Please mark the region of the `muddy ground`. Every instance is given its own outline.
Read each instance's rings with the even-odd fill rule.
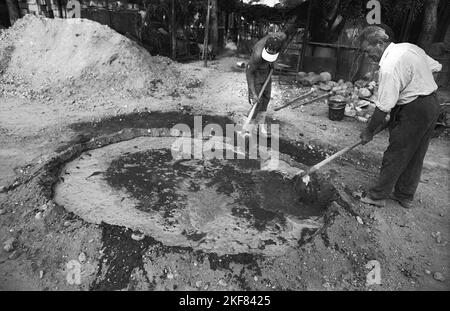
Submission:
[[[104,138],[127,128],[167,128],[192,115],[213,116],[204,119],[219,122],[225,118],[241,124],[249,108],[246,98],[246,83],[244,73],[232,68],[242,58],[226,57],[213,62],[205,70],[200,62],[180,66],[196,78],[197,83],[190,85],[189,93],[166,96],[143,96],[138,99],[99,95],[74,109],[68,103],[78,100],[76,94],[62,92],[44,100],[21,98],[10,94],[1,96],[0,115],[0,187],[5,187],[0,194],[0,239],[2,246],[0,253],[0,289],[5,290],[392,290],[450,290],[450,235],[449,190],[450,146],[447,132],[432,140],[425,162],[422,177],[413,209],[406,210],[391,200],[384,209],[361,204],[353,197],[354,193],[367,188],[376,180],[383,152],[387,145],[387,133],[382,133],[372,142],[324,168],[322,176],[333,184],[339,194],[323,215],[323,226],[320,230],[303,231],[297,245],[286,249],[282,256],[272,256],[251,252],[226,255],[182,246],[169,246],[149,235],[137,240],[132,229],[108,223],[90,223],[53,202],[55,184],[62,181],[62,166],[96,145],[88,144],[97,138],[104,145],[118,140]],[[284,152],[306,165],[312,165],[332,152],[356,141],[365,125],[347,117],[339,123],[327,119],[328,108],[323,101],[300,109],[285,109],[274,113],[273,107],[302,90],[274,81],[272,106],[269,110],[272,122],[280,123]],[[369,271],[365,266],[370,260],[378,260],[381,270],[381,285],[366,286],[366,277]],[[15,238],[13,249],[8,252],[3,249],[3,241]],[[302,158],[303,150],[313,150],[310,155]],[[79,281],[75,275],[78,266],[81,270]]]

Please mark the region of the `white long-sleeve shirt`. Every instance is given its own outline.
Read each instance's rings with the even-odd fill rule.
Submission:
[[[393,109],[395,105],[404,105],[413,101],[420,96],[428,95],[436,91],[438,88],[432,73],[441,71],[442,65],[427,55],[424,50],[414,44],[406,43],[395,44],[391,43],[384,52],[380,61],[378,98],[376,104],[379,109],[388,113]]]

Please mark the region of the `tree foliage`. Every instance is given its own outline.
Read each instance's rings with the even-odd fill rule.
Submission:
[[[206,19],[207,0],[175,0],[176,23],[178,27],[189,26],[196,22],[204,23]],[[153,20],[157,20],[162,22],[167,21],[170,15],[171,5],[171,0],[143,0],[143,4],[146,9],[147,13]],[[241,8],[241,4],[239,0],[217,0],[219,10],[229,13],[239,11]],[[165,15],[166,19],[162,19]]]
[[[379,0],[381,4],[382,12],[382,22],[390,26],[394,26],[397,24],[402,22],[402,17],[406,15],[413,6],[414,10],[412,13],[412,18],[416,19],[422,11],[424,7],[425,0]]]
[[[347,21],[364,21],[368,11],[366,7],[368,0],[308,0],[313,2],[312,36],[312,40],[323,42],[334,42],[339,35]],[[426,0],[379,0],[381,5],[381,17],[382,23],[388,25],[398,36],[401,31],[405,20],[411,12],[411,20],[417,19],[423,11]],[[280,0],[281,5],[285,7],[292,8],[298,7],[303,4],[304,0]]]
[[[203,14],[206,10],[206,0],[197,0],[181,1],[177,0],[175,2],[176,26],[190,25],[194,21],[197,14]],[[163,22],[167,22],[170,16],[171,12],[171,0],[144,0],[143,4],[150,18]]]
[[[280,0],[281,7],[292,8],[296,7],[302,4],[306,0]]]

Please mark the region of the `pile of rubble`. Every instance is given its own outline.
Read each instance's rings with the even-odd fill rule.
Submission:
[[[331,73],[325,72],[318,74],[313,72],[307,73],[299,71],[297,80],[301,85],[311,87],[315,90],[316,97],[319,91],[325,92],[335,100],[339,100],[341,102],[346,102],[345,115],[349,117],[352,117],[362,122],[367,122],[375,108],[375,103],[377,98],[378,86],[375,81],[359,80],[354,83],[342,80],[337,81],[332,81]]]
[[[175,92],[182,93],[186,89],[185,82],[189,80],[174,62],[165,57],[153,56],[137,44],[106,26],[86,19],[50,19],[27,15],[15,23],[14,26],[0,33],[0,95],[7,96],[22,97],[33,100],[46,100],[57,94],[66,97],[70,93],[91,97],[101,94],[105,96],[116,95],[123,97],[136,97],[149,96],[160,97]]]

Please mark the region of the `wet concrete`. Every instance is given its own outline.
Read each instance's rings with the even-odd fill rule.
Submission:
[[[331,202],[336,199],[336,193],[330,182],[319,176],[314,177],[312,182],[299,193],[293,186],[292,181],[284,178],[279,172],[260,171],[259,160],[199,160],[191,159],[183,161],[172,158],[170,148],[177,138],[169,137],[140,137],[85,152],[78,158],[63,167],[64,180],[60,180],[55,189],[55,202],[89,222],[119,225],[142,232],[170,246],[186,246],[220,254],[255,253],[280,256],[289,248],[296,247],[304,228],[317,229],[323,226],[323,214]],[[197,144],[203,141],[194,140]]]
[[[191,243],[167,243],[161,235],[153,235],[136,227],[111,221],[102,222],[104,250],[96,281],[92,284],[91,289],[100,290],[122,289],[133,284],[130,278],[136,270],[143,271],[150,290],[158,283],[154,276],[147,276],[143,265],[145,254],[157,252],[168,254],[194,254],[199,261],[206,256],[211,269],[226,269],[230,263],[243,265],[243,271],[252,271],[256,275],[260,274],[257,261],[268,256],[282,255],[285,248],[300,247],[312,239],[326,223],[323,217],[331,202],[340,200],[332,184],[324,176],[314,175],[309,186],[299,190],[292,187],[292,182],[276,172],[260,172],[261,164],[258,160],[199,160],[173,161],[169,149],[160,145],[153,148],[141,147],[139,142],[130,142],[136,146],[121,149],[126,151],[112,155],[101,170],[92,170],[83,179],[95,182],[100,180],[119,193],[129,195],[125,200],[122,196],[121,203],[133,203],[139,212],[160,215],[159,223],[166,230],[176,229],[180,220],[180,210],[191,210],[200,203],[200,208],[194,208],[196,213],[189,213],[191,229],[177,232]],[[182,113],[140,113],[103,120],[97,123],[74,124],[72,128],[80,134],[63,149],[78,143],[83,145],[94,138],[113,134],[125,128],[169,128],[178,123],[183,123],[193,126],[193,116]],[[299,143],[280,140],[280,152],[285,152],[293,159],[311,166],[324,159],[324,154],[318,149]],[[240,225],[227,224],[231,231],[237,231],[241,236],[231,235],[220,241],[219,235],[226,231],[218,231],[215,237],[208,236],[208,231],[217,221],[215,213],[219,214],[219,223],[223,221],[221,214],[228,213],[230,217],[243,220]],[[233,121],[219,116],[203,116],[203,125],[215,123],[224,127]],[[141,241],[132,240],[130,236],[134,230],[146,232],[146,237]],[[70,176],[73,172],[67,166],[61,170],[61,176]],[[245,279],[235,275],[242,288],[248,288]],[[93,157],[96,150],[81,154],[81,159]],[[259,241],[252,245],[245,244],[257,237]],[[83,169],[74,161],[71,169]],[[109,155],[108,147],[99,148]],[[226,243],[235,245],[223,248]],[[218,248],[210,247],[217,242]],[[203,243],[207,248],[197,247]]]
[[[240,265],[242,268],[240,275],[235,275],[234,279],[240,286],[243,289],[249,290],[248,280],[244,276],[244,272],[259,276],[261,276],[261,269],[258,263],[264,258],[260,255],[246,253],[219,255],[215,253],[205,253],[201,251],[196,251],[189,247],[175,247],[167,246],[151,237],[146,237],[140,241],[132,240],[133,231],[123,227],[103,223],[100,225],[102,232],[103,251],[99,261],[100,263],[95,280],[90,286],[90,290],[101,291],[121,290],[125,289],[132,290],[136,290],[132,276],[133,272],[138,271],[142,272],[144,279],[143,281],[148,284],[147,290],[155,290],[158,283],[167,278],[168,270],[163,268],[159,275],[149,275],[144,261],[159,258],[163,258],[169,254],[190,258],[190,264],[194,261],[200,265],[204,265],[213,271],[223,271],[227,273],[233,273],[232,265]],[[176,284],[172,289],[170,290],[177,290]]]
[[[267,224],[274,221],[280,222],[281,227],[285,225],[284,214],[289,214],[301,219],[322,215],[329,204],[335,198],[332,186],[323,181],[318,181],[316,177],[311,185],[298,193],[290,180],[285,180],[280,174],[273,172],[260,173],[256,176],[253,172],[259,170],[260,162],[256,160],[221,160],[215,159],[211,161],[197,160],[188,160],[174,164],[170,150],[164,149],[124,155],[120,158],[113,161],[105,176],[109,184],[116,189],[125,189],[139,201],[137,208],[142,211],[151,211],[162,212],[169,225],[174,213],[179,209],[185,208],[189,198],[205,188],[212,188],[216,190],[209,193],[210,197],[202,197],[203,201],[210,202],[210,210],[204,216],[215,212],[215,201],[218,195],[225,195],[233,198],[234,202],[238,203],[231,210],[233,216],[243,217],[252,222],[255,227],[260,231],[265,229]],[[201,240],[204,233],[188,235],[190,239]]]

